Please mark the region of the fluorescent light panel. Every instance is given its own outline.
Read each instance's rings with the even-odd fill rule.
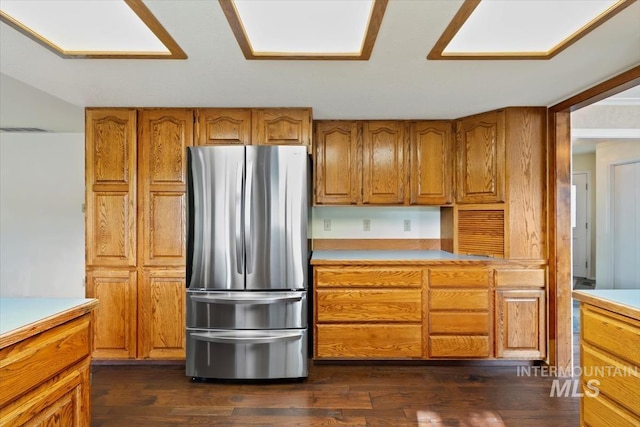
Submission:
[[[326,0],[271,0],[267,1],[245,0],[219,0],[220,4],[247,59],[367,59],[376,36],[388,0],[342,0],[338,1]]]
[[[128,57],[132,56],[171,57],[175,54],[184,54],[144,5],[141,0],[126,1],[82,0],[3,0],[0,4],[2,20],[66,57],[81,56],[97,57],[102,56],[116,56]],[[142,13],[156,28],[157,35],[138,14]],[[138,13],[132,9],[136,7]]]
[[[636,0],[466,0],[454,19],[429,55],[428,59],[466,59],[486,56],[492,59],[519,57],[527,59],[542,58],[547,60]],[[463,18],[462,25],[456,18]]]

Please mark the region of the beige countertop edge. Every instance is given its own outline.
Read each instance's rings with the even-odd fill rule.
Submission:
[[[640,307],[631,306],[620,302],[611,300],[598,295],[590,294],[589,291],[582,291],[578,290],[572,292],[573,298],[583,303],[589,304],[600,308],[632,318],[636,320],[640,321]]]

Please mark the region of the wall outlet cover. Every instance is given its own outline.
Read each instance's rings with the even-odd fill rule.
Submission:
[[[331,231],[331,219],[324,219],[324,231]]]
[[[370,219],[363,219],[363,231],[370,231]]]

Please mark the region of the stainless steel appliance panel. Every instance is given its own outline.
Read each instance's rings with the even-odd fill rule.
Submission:
[[[244,221],[245,227],[246,289],[307,289],[308,246],[307,241],[308,199],[308,184],[309,164],[306,146],[246,146],[246,180]]]
[[[188,147],[189,180],[187,189],[188,201],[187,275],[187,284],[190,289],[244,289],[244,264],[242,211],[244,176],[244,163],[245,151],[243,146],[222,146],[218,147]]]
[[[237,330],[187,329],[187,351],[193,356],[186,361],[186,375],[199,378],[240,379],[304,378],[308,376],[308,363],[306,355],[307,343],[307,329],[267,330]]]
[[[187,291],[187,328],[235,329],[279,329],[306,328],[308,324],[307,313],[307,291],[255,292],[231,292]]]

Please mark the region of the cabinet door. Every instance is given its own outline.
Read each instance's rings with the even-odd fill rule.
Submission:
[[[139,165],[139,184],[140,228],[139,237],[141,257],[140,264],[146,266],[186,266],[185,244],[186,240],[186,147],[191,146],[193,141],[193,111],[180,109],[164,109],[162,110],[144,110],[140,112]]]
[[[316,123],[315,148],[315,168],[314,166],[316,188],[315,201],[318,204],[357,204],[361,199],[362,178],[360,156],[360,147],[358,135],[358,123],[354,121],[328,121]]]
[[[143,269],[138,297],[138,358],[167,359],[185,359],[185,329],[186,325],[185,308],[185,269]]]
[[[197,110],[197,132],[196,145],[247,145],[251,144],[251,109],[237,109],[211,108]]]
[[[259,145],[304,145],[311,148],[311,110],[307,108],[281,108],[279,109],[257,109],[253,110],[252,123],[253,130],[252,135],[252,143]]]
[[[93,356],[98,359],[121,359],[136,358],[136,306],[137,284],[135,271],[121,270],[109,270],[105,271],[87,271],[87,297],[99,299],[99,305],[95,312],[94,343],[94,349]]]
[[[424,121],[411,124],[411,175],[409,179],[410,185],[410,203],[424,205],[441,205],[451,203],[451,195],[453,168],[451,123],[444,121]]]
[[[88,266],[128,267],[136,264],[136,111],[125,109],[87,109],[86,114],[86,129],[85,142],[86,162],[85,169],[86,191],[86,262]]]
[[[496,356],[500,358],[529,359],[543,359],[546,355],[546,323],[545,292],[542,288],[533,290],[496,290],[496,341],[497,345]]]
[[[456,125],[456,169],[457,173],[456,186],[456,199],[458,203],[495,203],[504,201],[505,187],[505,126],[504,111],[495,111],[466,118],[459,120]]]
[[[405,157],[404,149],[405,141],[405,123],[397,121],[372,121],[363,123],[363,203],[372,204],[402,204],[404,197]]]

